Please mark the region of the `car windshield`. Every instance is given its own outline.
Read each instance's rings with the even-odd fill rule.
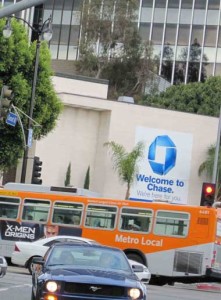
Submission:
[[[51,253],[48,257],[46,264],[48,267],[55,266],[64,266],[82,268],[95,267],[105,269],[111,269],[124,271],[132,273],[131,268],[127,259],[123,252],[110,249],[93,247],[75,246],[74,247],[67,245],[57,247],[53,248]]]

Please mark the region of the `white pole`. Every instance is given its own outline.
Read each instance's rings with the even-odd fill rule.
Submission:
[[[216,147],[215,152],[214,163],[213,170],[212,183],[216,184],[217,177],[218,162],[219,156],[220,142],[221,126],[221,106],[220,108],[220,112],[218,128],[217,139]]]

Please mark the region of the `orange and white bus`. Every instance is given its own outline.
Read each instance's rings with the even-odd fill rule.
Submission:
[[[169,204],[165,203],[97,198],[89,195],[81,196],[77,195],[77,189],[49,187],[23,184],[10,183],[0,190],[0,255],[10,257],[13,250],[14,242],[18,240],[32,242],[48,234],[76,235],[93,239],[102,244],[113,246],[123,249],[128,257],[147,265],[152,275],[152,283],[160,285],[177,281],[185,283],[189,282],[212,281],[221,279],[221,265],[215,264],[216,259],[215,246],[217,234],[217,210],[213,208]]]

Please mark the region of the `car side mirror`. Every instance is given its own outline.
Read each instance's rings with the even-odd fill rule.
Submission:
[[[138,273],[139,272],[143,272],[144,270],[143,266],[137,265],[132,265],[132,267],[133,271]]]
[[[32,263],[35,264],[44,265],[45,262],[43,258],[38,257],[34,257],[32,260]]]

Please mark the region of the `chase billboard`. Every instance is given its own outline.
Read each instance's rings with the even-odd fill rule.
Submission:
[[[171,203],[187,204],[188,190],[191,163],[192,141],[192,134],[142,127],[136,127],[136,143],[142,140],[145,144],[144,156],[139,163],[139,171],[136,175],[136,178],[134,184],[131,189],[130,199],[152,201],[156,200],[167,201]]]

